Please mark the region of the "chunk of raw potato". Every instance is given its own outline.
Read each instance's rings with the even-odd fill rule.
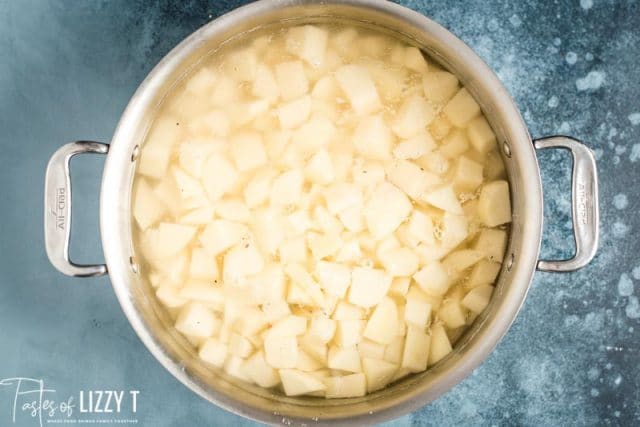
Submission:
[[[415,47],[411,46],[404,49],[404,60],[403,62],[406,67],[414,71],[422,73],[427,72],[428,68],[428,65],[424,56],[420,50]]]
[[[355,346],[351,347],[343,348],[336,346],[331,346],[329,349],[327,359],[327,366],[331,369],[335,369],[344,371],[357,373],[362,371],[360,357],[358,352]]]
[[[480,260],[473,268],[465,285],[467,288],[471,288],[482,285],[486,285],[494,283],[501,268],[501,264],[487,260]]]
[[[286,37],[286,48],[288,52],[297,56],[305,61],[313,67],[319,67],[323,65],[325,61],[325,56],[327,48],[328,34],[326,30],[310,25],[295,27],[289,30]]]
[[[259,273],[263,268],[264,264],[264,260],[253,241],[248,243],[237,245],[226,253],[224,257],[223,279],[226,284],[240,283],[248,276]]]
[[[414,163],[410,161],[402,160],[392,162],[387,171],[387,175],[390,182],[395,185],[403,191],[410,197],[415,200],[419,200],[424,196],[426,191],[440,183],[440,178],[436,175],[429,172],[425,171]]]
[[[425,96],[433,103],[442,103],[450,99],[458,90],[458,80],[456,76],[446,71],[435,71],[427,73],[423,77],[423,88]]]
[[[456,94],[444,107],[443,111],[449,120],[458,128],[465,127],[469,122],[472,119],[480,113],[480,108],[479,106],[466,88],[461,88]]]
[[[351,272],[349,268],[343,264],[324,261],[320,261],[316,263],[316,275],[321,286],[326,292],[339,298],[344,298],[347,290],[351,282]]]
[[[348,320],[338,320],[334,341],[342,348],[356,346],[363,338],[362,334],[366,323],[364,320],[354,319],[350,319]]]
[[[306,94],[309,89],[309,83],[305,73],[303,63],[298,60],[294,61],[291,61],[279,63],[275,68],[276,77],[278,84],[281,96],[285,101],[294,99]]]
[[[148,177],[159,179],[165,175],[169,165],[172,147],[179,140],[181,133],[180,127],[175,124],[180,121],[173,117],[160,118],[153,124],[142,150],[138,164],[137,172]]]
[[[255,78],[252,85],[252,94],[257,97],[272,100],[277,99],[279,95],[280,91],[279,87],[274,74],[270,67],[260,63],[257,68]]]
[[[362,359],[362,366],[367,384],[367,392],[370,393],[381,389],[391,382],[391,380],[397,369],[398,365],[386,361],[373,358],[365,358]]]
[[[373,81],[368,71],[365,67],[358,65],[351,64],[342,66],[336,70],[335,76],[341,89],[347,96],[354,111],[359,115],[364,115],[373,113],[380,109],[381,105],[377,90]]]
[[[452,347],[443,325],[438,323],[432,326],[431,331],[431,343],[429,353],[429,358],[428,362],[429,366],[433,365],[439,361],[452,351]]]
[[[474,245],[474,249],[482,253],[489,261],[502,262],[504,257],[507,241],[507,234],[506,230],[496,229],[483,229],[480,233]]]
[[[509,186],[506,180],[497,180],[483,185],[480,193],[478,205],[478,215],[481,222],[489,227],[493,227],[511,222],[511,208],[509,190]]]
[[[243,239],[249,237],[249,230],[245,225],[227,220],[215,220],[208,224],[200,235],[199,240],[205,250],[211,255],[215,256],[225,251],[235,245]]]
[[[238,179],[238,173],[231,163],[221,155],[213,153],[204,164],[202,175],[202,184],[208,195],[212,201],[216,201],[232,189]]]
[[[192,252],[189,273],[192,278],[198,279],[213,280],[218,278],[219,274],[216,258],[202,248],[195,248]]]
[[[280,369],[279,372],[280,377],[286,396],[295,396],[312,393],[318,391],[325,390],[326,388],[325,384],[319,379],[311,373],[307,373],[294,369]]]
[[[395,337],[397,329],[398,315],[397,307],[394,301],[390,297],[385,297],[375,308],[364,329],[364,337],[381,344],[390,344]]]
[[[264,340],[264,352],[266,362],[272,367],[278,369],[294,368],[296,366],[298,357],[298,343],[295,335],[287,336],[282,336],[267,334]]]
[[[434,261],[429,263],[416,273],[413,277],[423,291],[436,296],[444,295],[449,288],[450,284],[450,279],[446,270],[439,261]]]
[[[328,210],[333,216],[353,206],[362,205],[363,197],[360,187],[355,184],[347,183],[336,183],[325,190],[324,195]]]
[[[265,336],[275,337],[276,336],[295,336],[303,334],[306,330],[307,324],[307,320],[305,317],[293,315],[289,315],[279,320],[271,326],[271,328],[266,332]]]
[[[230,139],[230,148],[232,156],[238,170],[242,172],[253,169],[266,163],[267,157],[262,140],[262,138],[260,134],[256,132],[241,132]]]
[[[393,122],[392,127],[393,132],[399,137],[405,139],[413,137],[417,134],[426,130],[426,126],[432,121],[435,116],[435,110],[422,96],[414,95],[403,102]]]
[[[382,264],[389,274],[393,276],[411,276],[417,271],[419,263],[419,257],[409,249],[405,247],[401,247],[384,251],[378,256]]]
[[[227,345],[223,343],[216,339],[207,339],[201,346],[198,354],[201,359],[206,362],[217,367],[222,367],[227,356]]]
[[[462,155],[458,160],[454,169],[453,183],[455,188],[461,191],[473,192],[478,187],[482,184],[483,178],[483,169],[482,165]]]
[[[325,396],[328,398],[343,398],[364,396],[366,393],[366,380],[365,375],[361,373],[325,378],[323,383],[326,385]]]
[[[253,350],[253,346],[247,338],[233,332],[230,337],[229,344],[229,353],[236,356],[243,358],[247,358],[251,354]]]
[[[496,147],[496,137],[486,119],[482,115],[472,120],[468,125],[467,134],[471,144],[478,153],[485,154],[487,153]]]
[[[155,237],[152,246],[154,257],[162,259],[167,259],[181,252],[192,240],[197,230],[197,227],[165,222],[161,222],[155,232]]]
[[[367,357],[379,359],[383,359],[386,346],[375,342],[368,339],[365,339],[356,345],[361,358]]]
[[[365,205],[364,212],[365,220],[367,227],[371,234],[375,239],[380,239],[385,237],[395,231],[398,227],[409,215],[412,209],[412,204],[404,193],[395,186],[387,182],[383,182],[378,186]]]
[[[244,368],[245,359],[233,355],[229,355],[226,360],[224,366],[224,370],[227,374],[240,380],[250,383],[252,382],[250,378],[246,375]]]
[[[228,75],[238,81],[251,81],[254,79],[258,63],[256,53],[253,49],[245,48],[246,49],[237,50],[228,55],[228,56],[224,62],[223,67]]]
[[[474,288],[469,291],[462,301],[463,306],[471,311],[476,314],[480,314],[484,310],[488,304],[491,298],[494,289],[493,286],[487,285],[482,285]]]
[[[484,257],[483,253],[479,251],[468,249],[462,249],[450,253],[441,263],[451,278],[454,280],[458,279],[461,273],[479,261]]]
[[[171,308],[178,308],[182,306],[188,301],[180,295],[179,287],[178,289],[172,285],[163,284],[158,287],[156,292],[156,296],[161,303],[166,307]]]
[[[438,208],[451,213],[459,215],[463,213],[462,207],[451,185],[446,185],[424,194],[422,198],[424,201]]]
[[[278,107],[277,112],[280,125],[282,129],[290,129],[298,127],[307,120],[311,111],[311,98],[307,95],[301,97],[282,104]]]
[[[441,305],[437,313],[438,318],[444,322],[448,329],[454,329],[465,325],[466,321],[466,314],[464,308],[460,304],[460,300],[451,299]]]
[[[166,212],[166,208],[164,204],[155,194],[151,187],[145,179],[140,178],[137,183],[135,191],[133,206],[133,215],[139,227],[143,231],[157,222]]]
[[[291,142],[296,148],[301,155],[305,158],[317,152],[328,145],[336,132],[336,128],[331,120],[321,115],[313,115],[309,120],[293,133]]]
[[[366,317],[364,309],[360,307],[350,304],[344,301],[340,301],[337,305],[331,317],[336,320],[364,319]]]
[[[458,157],[469,149],[469,143],[468,138],[464,131],[457,129],[452,132],[443,140],[439,150],[442,155],[449,159],[454,159]]]
[[[304,179],[303,173],[297,169],[292,169],[283,173],[274,179],[271,188],[271,203],[276,206],[283,206],[291,204],[296,204],[300,201]]]
[[[221,325],[219,319],[208,309],[204,305],[197,303],[191,303],[183,308],[180,312],[175,324],[175,328],[180,332],[188,336],[198,338],[207,338],[212,336],[217,333]]]
[[[335,320],[331,319],[327,316],[321,312],[318,312],[313,315],[309,329],[309,333],[323,342],[329,342],[333,337],[335,333],[337,324]]]
[[[412,372],[420,372],[426,370],[429,353],[430,341],[430,336],[425,333],[423,329],[412,325],[410,325],[407,330],[401,367],[408,369]]]
[[[358,267],[353,269],[352,274],[351,286],[349,293],[349,302],[355,305],[366,308],[374,306],[380,302],[386,294],[391,284],[392,278],[383,270],[370,268]]]
[[[397,144],[393,151],[394,156],[399,159],[416,159],[425,155],[434,149],[436,144],[429,132],[422,132]]]
[[[421,328],[425,328],[430,322],[432,309],[431,305],[428,301],[427,296],[415,288],[410,290],[406,297],[406,303],[404,311],[404,318],[408,326],[409,325],[414,325]]]
[[[263,351],[258,351],[244,363],[243,368],[247,376],[255,383],[262,387],[268,388],[276,386],[280,383],[280,374],[266,362]]]
[[[389,159],[394,140],[394,136],[385,122],[381,114],[364,117],[358,124],[354,132],[352,139],[356,151],[364,157],[375,160],[384,160]]]
[[[445,248],[453,248],[466,239],[469,233],[468,221],[464,215],[457,215],[446,212],[445,213],[442,218],[441,223],[440,243]],[[442,255],[446,255],[446,251],[445,253]]]

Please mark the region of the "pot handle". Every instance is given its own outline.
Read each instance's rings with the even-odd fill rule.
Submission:
[[[598,183],[595,158],[591,150],[578,140],[565,136],[553,136],[534,140],[535,149],[558,148],[566,149],[571,152],[573,160],[572,175],[572,216],[573,228],[576,250],[573,258],[566,260],[540,260],[537,265],[537,270],[556,272],[568,272],[577,270],[588,264],[595,256],[598,244],[599,214]]]
[[[107,273],[107,268],[105,264],[93,265],[79,265],[72,262],[69,258],[69,246],[71,226],[71,183],[69,169],[70,159],[77,154],[88,153],[96,153],[107,154],[110,146],[104,143],[85,141],[78,141],[61,146],[52,156],[47,166],[45,178],[45,207],[44,224],[46,252],[51,263],[61,272],[70,276],[83,277],[100,276]]]

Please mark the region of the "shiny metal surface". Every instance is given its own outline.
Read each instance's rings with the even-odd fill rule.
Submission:
[[[597,169],[594,155],[588,148],[579,141],[570,137],[562,136],[555,136],[546,138],[535,140],[534,145],[536,149],[558,148],[569,150],[573,158],[572,183],[572,215],[573,229],[576,248],[575,255],[569,260],[542,260],[538,262],[538,269],[543,271],[562,272],[574,271],[587,265],[595,256],[598,244],[599,214],[599,202]]]
[[[495,75],[469,47],[442,27],[422,15],[390,2],[365,0],[329,1],[297,0],[263,0],[238,9],[206,25],[181,43],[159,63],[140,86],[124,112],[114,135],[104,169],[100,205],[101,235],[106,259],[113,286],[124,312],[138,335],[157,360],[182,383],[206,399],[234,413],[270,424],[326,424],[357,425],[378,423],[407,413],[437,398],[463,379],[486,358],[509,328],[524,300],[537,264],[542,228],[542,191],[536,155],[525,125],[511,98]],[[507,147],[508,156],[503,156],[512,193],[513,220],[508,251],[491,303],[458,343],[452,353],[428,371],[407,378],[385,389],[361,398],[327,400],[309,397],[293,398],[234,381],[222,372],[213,372],[198,359],[196,352],[172,326],[171,319],[157,301],[142,271],[133,268],[130,259],[136,259],[130,206],[132,183],[135,171],[134,149],[142,143],[155,112],[167,93],[204,55],[213,51],[226,41],[245,32],[272,25],[285,25],[311,21],[339,21],[377,28],[418,46],[439,63],[456,74],[478,101],[497,135],[500,144]]]
[[[69,167],[69,162],[74,155],[85,153],[96,153],[107,154],[109,146],[100,142],[78,141],[64,145],[53,154],[48,163],[45,176],[45,198],[44,203],[45,209],[44,224],[46,252],[51,263],[61,272],[70,276],[83,277],[100,276],[107,273],[107,265],[79,265],[72,262],[69,258],[69,244],[71,229],[71,207],[72,197]]]

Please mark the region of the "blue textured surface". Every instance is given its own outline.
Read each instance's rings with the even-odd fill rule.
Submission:
[[[640,244],[637,238],[640,172],[640,84],[640,4],[636,1],[496,2],[404,1],[406,5],[435,19],[468,43],[489,63],[515,98],[534,137],[566,132],[589,143],[599,159],[601,195],[601,249],[594,263],[579,272],[564,275],[537,273],[521,315],[494,353],[476,372],[435,403],[397,421],[393,425],[549,425],[638,424],[640,417],[640,324],[640,304],[634,287],[640,284]],[[0,0],[0,172],[2,209],[0,227],[0,379],[17,376],[43,378],[58,398],[89,389],[140,390],[136,418],[145,426],[247,425],[252,424],[205,402],[177,382],[146,351],[123,316],[107,278],[87,280],[64,278],[49,265],[43,248],[42,219],[43,178],[46,161],[55,149],[69,140],[86,139],[108,141],[130,96],[154,64],[185,36],[241,1],[195,2],[92,1],[82,2]],[[552,257],[570,253],[569,159],[559,152],[540,153],[544,184],[546,224],[542,255]],[[101,260],[96,214],[102,158],[86,157],[73,164],[75,206],[73,253],[79,262]],[[0,387],[0,425],[10,425],[13,395],[9,387]],[[35,425],[36,421],[19,412],[16,425]]]

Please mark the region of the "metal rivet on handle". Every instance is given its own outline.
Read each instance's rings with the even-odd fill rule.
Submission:
[[[140,153],[140,147],[141,146],[137,145],[133,148],[131,156],[131,162],[135,162],[138,158]]]
[[[134,274],[138,274],[139,269],[138,265],[133,256],[130,256],[129,258],[129,262],[132,270]]]
[[[511,151],[510,146],[506,143],[508,142],[503,142],[503,151],[506,156],[506,157],[511,158]]]

